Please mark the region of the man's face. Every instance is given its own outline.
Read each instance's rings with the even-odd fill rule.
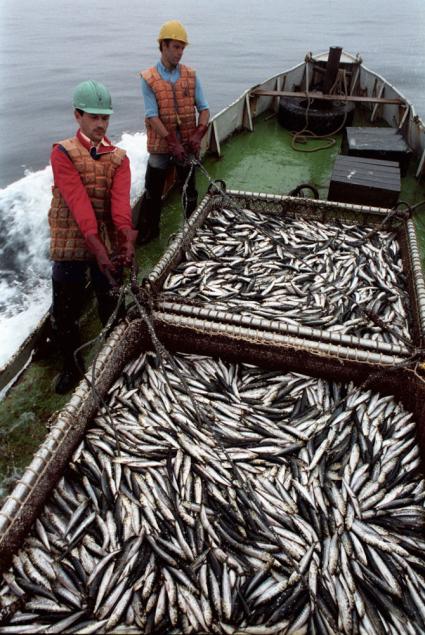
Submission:
[[[84,112],[81,114],[75,110],[75,117],[83,134],[85,134],[94,144],[98,144],[102,139],[106,133],[109,123],[110,115],[91,114]]]
[[[182,42],[177,40],[171,40],[168,44],[164,41],[162,48],[162,54],[163,60],[167,65],[175,67],[179,63],[181,59],[186,45]]]

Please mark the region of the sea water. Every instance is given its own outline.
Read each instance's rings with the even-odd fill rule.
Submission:
[[[255,0],[190,0],[151,2],[144,0],[75,0],[71,2],[63,0],[0,0],[0,186],[0,265],[0,366],[12,355],[48,308],[51,294],[47,214],[51,197],[52,174],[48,164],[52,143],[74,134],[76,127],[72,112],[71,99],[73,88],[82,80],[92,78],[105,83],[112,93],[114,109],[109,131],[112,140],[128,151],[132,172],[132,202],[143,189],[147,156],[139,71],[155,63],[159,55],[156,39],[160,25],[168,19],[181,19],[188,31],[190,43],[182,61],[197,69],[213,114],[217,113],[249,87],[301,62],[308,51],[321,52],[332,46],[341,46],[351,53],[360,53],[366,65],[396,86],[415,107],[420,116],[425,117],[425,67],[423,60],[425,33],[425,0],[374,0],[361,4],[346,0]]]

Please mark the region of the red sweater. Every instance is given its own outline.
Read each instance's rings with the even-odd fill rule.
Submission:
[[[54,180],[76,221],[84,237],[98,233],[97,222],[89,197],[77,170],[62,146],[56,144],[51,154],[51,162]],[[132,228],[130,197],[131,176],[129,159],[127,155],[115,172],[111,190],[111,214],[114,225],[119,229]],[[97,148],[97,153],[110,152],[115,148],[105,136],[102,144]],[[90,151],[92,145],[79,129],[76,136],[80,143]]]

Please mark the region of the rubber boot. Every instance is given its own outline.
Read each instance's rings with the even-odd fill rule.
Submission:
[[[65,394],[72,390],[82,378],[85,372],[84,360],[79,352],[75,357],[74,353],[80,344],[80,342],[74,341],[73,346],[74,346],[73,350],[62,351],[64,361],[62,371],[56,379],[54,389],[57,394]]]
[[[138,245],[146,244],[159,236],[160,228],[161,204],[163,191],[166,179],[167,170],[151,167],[148,162],[145,178],[145,191],[142,197],[139,210],[138,219],[133,218],[133,225],[139,232],[137,240]]]
[[[63,361],[63,368],[56,380],[54,388],[58,394],[64,394],[74,388],[84,373],[84,363],[81,355],[77,353],[76,360],[73,353],[80,345],[80,338],[78,322],[81,313],[84,300],[84,295],[80,284],[59,282],[52,279],[53,293],[53,301],[51,314],[52,330],[54,341]]]

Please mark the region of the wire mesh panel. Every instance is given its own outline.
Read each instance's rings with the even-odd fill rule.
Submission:
[[[186,232],[175,241],[148,279],[163,310],[182,311],[197,318],[197,314],[226,322],[254,321],[266,330],[274,329],[321,341],[328,341],[362,349],[408,355],[422,339],[423,307],[411,302],[423,282],[422,272],[412,258],[414,233],[408,231],[409,224],[385,210],[260,194],[232,193],[204,200],[195,217],[186,227]]]

